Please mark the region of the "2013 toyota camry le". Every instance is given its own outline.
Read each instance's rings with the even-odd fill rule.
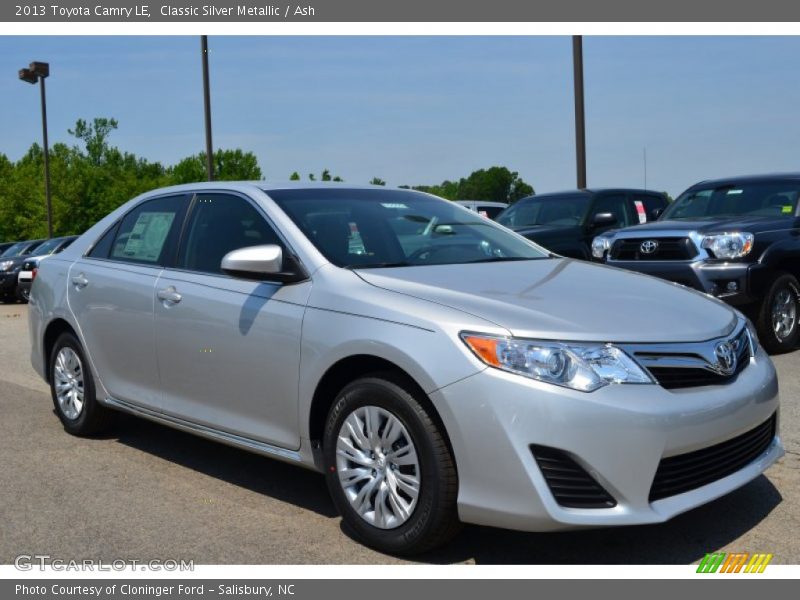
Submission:
[[[529,531],[657,523],[726,494],[758,476],[784,453],[778,433],[779,403],[775,369],[743,315],[706,295],[648,276],[556,256],[515,233],[456,204],[416,191],[375,187],[216,182],[164,188],[133,199],[96,224],[66,250],[44,261],[32,286],[29,316],[34,368],[50,383],[56,413],[68,433],[92,436],[106,427],[115,411],[125,411],[228,444],[323,472],[334,502],[353,535],[374,548],[397,554],[420,553],[448,540],[463,522]]]

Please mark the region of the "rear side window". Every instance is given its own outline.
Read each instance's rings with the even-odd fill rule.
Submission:
[[[634,222],[643,223],[656,220],[657,216],[656,211],[665,209],[667,205],[667,201],[665,197],[656,195],[644,194],[635,194],[631,197],[634,208]]]
[[[228,194],[202,194],[197,196],[188,221],[176,267],[188,270],[213,274],[221,274],[221,260],[230,251],[250,246],[272,244],[284,246],[278,235],[257,209],[242,197]]]
[[[153,265],[163,264],[174,247],[177,230],[180,225],[185,207],[185,196],[170,196],[144,202],[126,215],[119,225],[109,258],[113,260]]]
[[[503,211],[505,207],[487,206],[479,205],[477,208],[477,212],[482,215],[493,220]]]

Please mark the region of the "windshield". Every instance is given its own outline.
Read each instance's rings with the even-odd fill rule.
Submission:
[[[762,182],[737,185],[730,185],[708,188],[698,188],[687,191],[665,210],[659,220],[696,219],[715,217],[744,216],[779,217],[794,216],[797,206],[800,182]]]
[[[63,242],[63,238],[54,238],[43,243],[35,250],[34,254],[42,256],[52,254]]]
[[[543,195],[521,200],[511,206],[497,217],[497,222],[508,227],[525,227],[541,225],[562,226],[575,226],[582,223],[590,204],[591,196],[588,194],[560,195]]]
[[[25,247],[26,242],[19,242],[14,244],[5,250],[0,256],[1,257],[14,257],[18,255]]]
[[[466,263],[539,259],[549,257],[548,253],[534,244],[497,226],[492,222],[451,202],[416,192],[399,190],[299,189],[267,192],[329,261],[340,267],[363,268]]]

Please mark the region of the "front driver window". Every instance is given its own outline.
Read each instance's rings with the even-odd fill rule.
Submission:
[[[185,204],[184,196],[170,196],[144,202],[126,215],[120,223],[109,258],[115,260],[154,265],[161,264],[174,237],[174,229],[181,219],[181,214]]]
[[[624,227],[631,224],[631,220],[628,213],[627,206],[626,197],[621,195],[600,196],[595,202],[592,212],[593,217],[598,214],[606,213],[610,213],[617,219],[617,226]]]
[[[250,246],[270,244],[283,245],[278,236],[262,215],[244,198],[228,194],[204,194],[197,197],[191,212],[177,266],[183,269],[214,274],[221,274],[221,260],[230,251]]]

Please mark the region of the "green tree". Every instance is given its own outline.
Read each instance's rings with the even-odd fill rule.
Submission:
[[[300,176],[298,172],[296,171],[295,171],[291,174],[290,178],[290,181],[298,181],[300,180]]]
[[[118,120],[111,118],[95,118],[92,125],[88,124],[85,120],[81,119],[78,120],[74,129],[69,129],[68,133],[84,142],[89,160],[94,164],[99,164],[109,149],[107,141],[112,131],[118,129]]]
[[[414,186],[413,189],[430,193],[452,200],[482,200],[509,203],[534,194],[534,190],[532,186],[522,180],[517,172],[513,172],[505,167],[494,166],[487,169],[482,169],[472,172],[467,178],[462,178],[457,182],[446,180],[440,184],[428,186],[424,185]]]
[[[252,152],[245,152],[240,149],[230,150],[217,149],[213,156],[215,179],[222,181],[251,180],[262,180],[262,173],[255,156]],[[207,177],[206,168],[206,154],[202,152],[185,158],[167,170],[171,183],[178,184],[205,181]]]
[[[385,181],[377,177],[373,177],[369,183],[372,185],[383,186],[387,185]]]

